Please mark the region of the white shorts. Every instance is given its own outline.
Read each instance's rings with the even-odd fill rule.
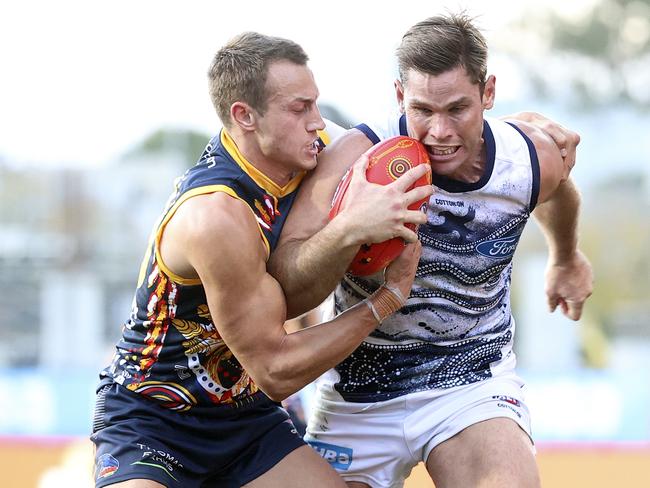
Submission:
[[[415,465],[420,462],[425,462],[434,447],[475,423],[494,418],[504,417],[511,418],[531,437],[529,410],[523,402],[523,381],[513,373],[464,386],[445,390],[432,390],[413,393],[386,401],[374,403],[353,403],[335,399],[333,394],[320,392],[313,405],[305,440],[338,471],[345,481],[360,481],[374,488],[388,488],[401,487]]]

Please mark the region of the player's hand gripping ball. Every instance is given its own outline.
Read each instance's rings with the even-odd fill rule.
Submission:
[[[421,164],[430,164],[427,152],[422,144],[415,139],[405,136],[397,136],[385,140],[372,147],[368,153],[369,160],[366,175],[368,182],[384,185],[390,184],[410,169]],[[397,237],[380,243],[362,245],[347,270],[354,275],[361,276],[368,276],[382,270],[404,251],[406,243],[402,238]],[[337,187],[329,214],[329,220],[333,219],[338,213],[352,176],[352,170],[348,170]],[[408,189],[431,184],[431,172],[428,172],[418,180]],[[419,210],[426,212],[428,201],[428,197],[409,205],[410,210]],[[415,232],[415,224],[404,224]]]

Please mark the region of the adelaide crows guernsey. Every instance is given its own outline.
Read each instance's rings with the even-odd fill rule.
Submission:
[[[126,322],[112,362],[102,373],[102,384],[116,382],[173,410],[185,411],[196,407],[237,406],[251,403],[252,396],[259,397],[258,388],[221,338],[211,318],[204,289],[199,279],[185,279],[174,274],[161,259],[159,245],[163,230],[181,204],[194,196],[216,192],[223,192],[246,203],[258,224],[261,238],[267,250],[267,256],[275,247],[285,219],[294,200],[303,173],[298,174],[285,187],[279,187],[246,160],[226,131],[222,132],[210,141],[197,164],[175,181],[175,188],[159,220],[155,226],[142,265],[130,318]]]
[[[376,402],[423,390],[452,388],[480,381],[514,367],[515,359],[512,347],[515,327],[510,305],[511,262],[519,239],[530,214],[536,205],[539,189],[539,167],[535,149],[530,140],[515,127],[499,120],[486,118],[483,133],[487,158],[483,175],[476,183],[464,183],[433,174],[434,191],[429,203],[426,224],[421,225],[418,231],[423,250],[409,299],[402,309],[386,319],[349,357],[322,378],[321,391],[354,402]],[[347,274],[334,293],[335,312],[340,313],[371,294],[383,280],[383,276],[358,277]],[[407,135],[406,118],[396,116],[384,127],[357,126],[373,143],[397,135]]]

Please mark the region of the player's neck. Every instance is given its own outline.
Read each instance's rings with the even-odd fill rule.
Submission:
[[[244,134],[234,131],[229,134],[235,143],[240,153],[246,160],[251,165],[272,181],[280,188],[284,187],[293,177],[295,173],[280,165],[276,162],[267,158],[261,150],[254,137],[248,137]]]
[[[477,154],[476,154],[469,158],[466,163],[459,167],[457,172],[453,175],[453,179],[459,181],[466,183],[476,183],[482,178],[485,171],[487,156],[486,148],[484,142],[478,145]]]

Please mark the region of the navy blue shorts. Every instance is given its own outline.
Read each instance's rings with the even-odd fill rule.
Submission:
[[[98,393],[92,439],[96,447],[94,476],[97,488],[126,480],[142,478],[156,481],[169,488],[216,487],[222,488],[239,487],[255,479],[270,469],[292,451],[305,444],[297,432],[286,411],[261,392],[256,393],[249,405],[237,408],[205,408],[184,412],[172,411],[117,384],[112,384],[101,388]]]

